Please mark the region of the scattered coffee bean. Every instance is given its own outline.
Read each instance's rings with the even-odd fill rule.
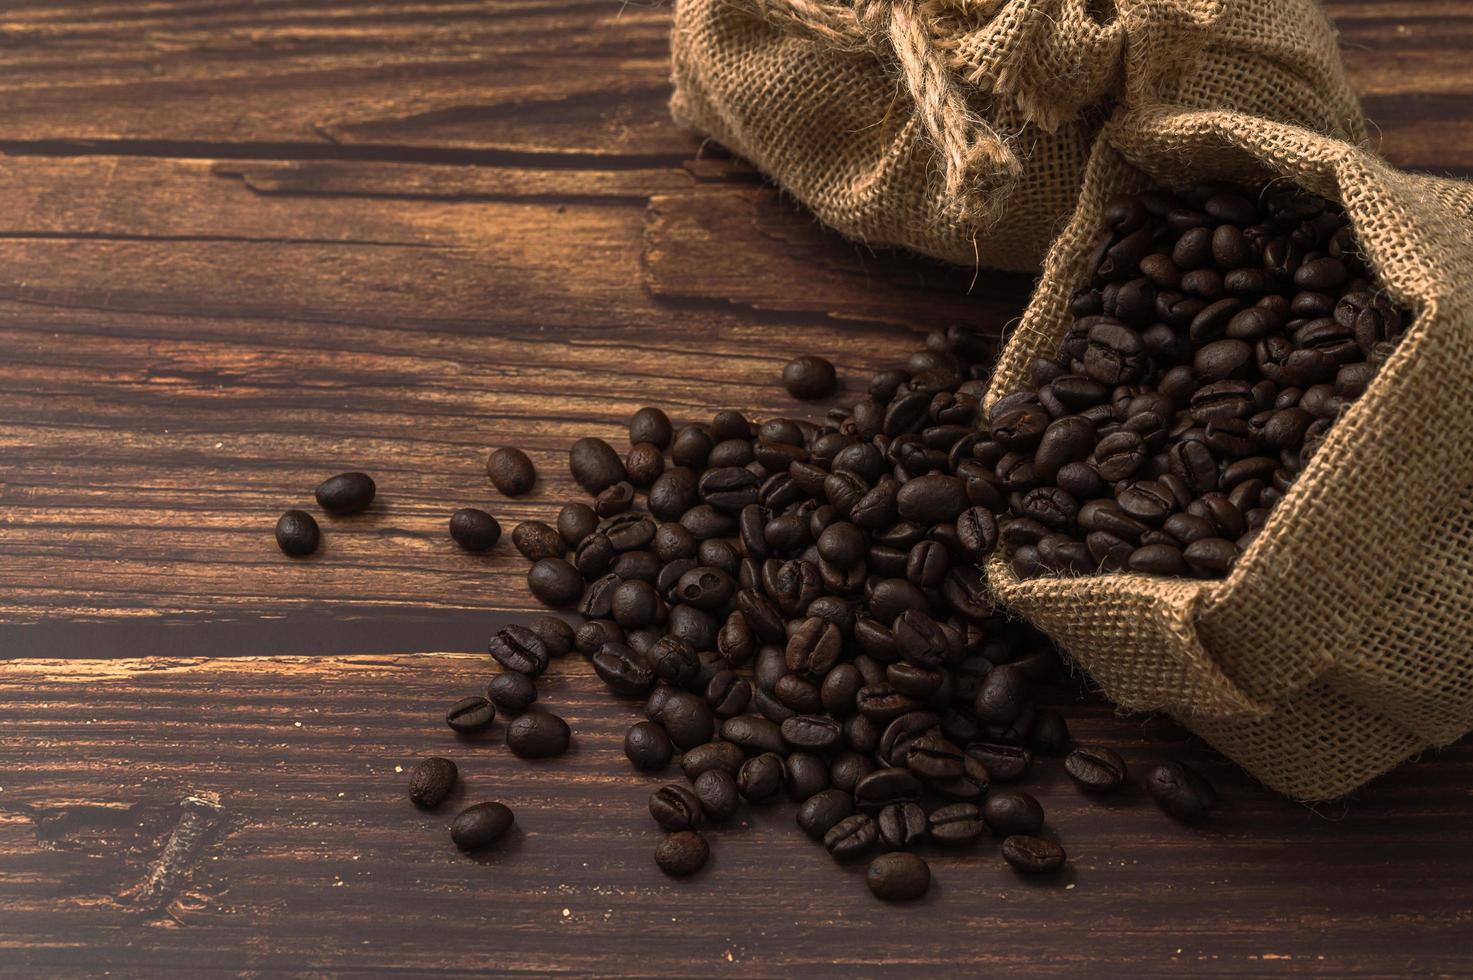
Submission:
[[[527,579],[530,591],[542,602],[553,607],[566,607],[577,601],[584,591],[584,581],[575,568],[562,558],[545,558],[536,562],[529,571]]]
[[[667,734],[656,723],[649,721],[640,721],[631,726],[626,733],[624,741],[624,751],[627,757],[637,768],[648,771],[657,771],[667,767],[673,756],[673,746]]]
[[[526,558],[534,563],[546,558],[562,558],[567,550],[567,546],[560,533],[547,524],[537,521],[526,521],[519,524],[513,529],[511,537],[514,547]]]
[[[320,531],[316,521],[311,515],[302,510],[292,509],[283,513],[276,524],[275,535],[279,547],[282,552],[293,557],[300,557],[308,555],[315,551],[320,541]]]
[[[462,508],[453,513],[449,522],[449,531],[452,538],[461,548],[467,551],[478,552],[488,550],[496,544],[501,535],[501,528],[496,519],[484,511],[473,508]]]
[[[866,814],[852,814],[835,823],[823,836],[823,844],[832,856],[839,860],[845,860],[861,856],[874,848],[878,842],[879,835],[876,823]]]
[[[573,628],[564,620],[555,616],[542,616],[532,621],[527,628],[542,641],[550,657],[561,657],[571,652],[575,646],[575,634]]]
[[[513,670],[509,670],[495,676],[488,684],[488,697],[498,710],[508,715],[516,715],[521,713],[537,700],[537,693],[535,685],[529,676]]]
[[[721,823],[736,814],[740,801],[735,780],[729,771],[717,768],[704,771],[693,780],[693,789],[701,804],[702,811],[709,820]]]
[[[451,837],[457,847],[468,852],[483,850],[496,842],[512,827],[515,818],[512,810],[498,802],[484,802],[470,806],[457,815],[451,826]]]
[[[1124,760],[1112,749],[1096,746],[1083,746],[1071,752],[1065,759],[1065,769],[1081,787],[1093,792],[1106,792],[1118,789],[1126,781],[1127,769]]]
[[[560,509],[557,519],[557,530],[569,548],[576,548],[583,540],[596,531],[599,521],[597,514],[588,505],[574,502],[565,505]]]
[[[1067,854],[1062,847],[1054,841],[1030,835],[1012,835],[1003,840],[1001,852],[1008,864],[1018,871],[1028,874],[1047,874],[1056,872],[1064,866]]]
[[[681,831],[699,827],[703,821],[703,813],[699,798],[690,790],[678,784],[670,784],[657,790],[650,796],[649,807],[651,815],[660,826],[671,831]]]
[[[570,451],[570,471],[575,480],[590,494],[597,494],[612,485],[627,480],[627,473],[623,461],[610,445],[602,439],[587,437],[575,441]]]
[[[794,359],[785,366],[782,373],[783,384],[792,396],[801,400],[817,400],[827,397],[834,392],[837,382],[834,366],[823,358],[811,355],[805,355]]]
[[[692,874],[704,866],[709,856],[709,846],[703,837],[697,832],[686,830],[670,834],[656,846],[655,859],[660,870],[673,877],[683,877]]]
[[[536,477],[535,467],[529,457],[519,448],[503,447],[492,452],[487,460],[486,470],[488,477],[499,492],[508,497],[518,497],[530,492],[535,483]]]
[[[436,807],[447,798],[454,789],[458,776],[458,769],[453,761],[440,757],[430,757],[421,761],[411,770],[408,791],[410,799],[419,807],[428,809]]]
[[[370,506],[376,494],[376,484],[368,474],[354,471],[340,474],[325,481],[316,488],[315,498],[320,507],[334,515],[348,515],[358,513]]]
[[[494,705],[486,697],[472,696],[458,701],[446,713],[446,723],[458,733],[473,733],[487,728],[494,722],[496,711]]]
[[[551,655],[545,642],[529,628],[513,624],[503,628],[493,635],[488,643],[488,652],[504,669],[532,677],[540,676],[548,667]]]
[[[866,884],[876,897],[888,901],[905,901],[919,898],[928,890],[931,878],[929,866],[921,857],[902,851],[883,854],[872,861],[866,875]]]
[[[996,836],[1005,837],[1016,835],[1036,835],[1042,827],[1045,816],[1043,809],[1034,797],[1022,792],[1002,790],[992,792],[982,806],[981,815],[988,829]]]
[[[952,846],[966,845],[976,839],[986,830],[980,810],[976,804],[963,802],[940,807],[929,814],[929,831],[931,838],[941,844]]]
[[[1168,762],[1155,767],[1147,773],[1146,783],[1148,791],[1162,809],[1175,818],[1189,824],[1198,823],[1205,819],[1216,803],[1217,798],[1215,790],[1205,778],[1180,762]]]
[[[507,726],[506,735],[507,747],[517,756],[527,759],[549,758],[565,753],[569,746],[571,732],[567,723],[558,716],[544,711],[528,711],[512,720]]]

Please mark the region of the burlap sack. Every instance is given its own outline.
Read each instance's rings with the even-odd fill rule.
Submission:
[[[1000,599],[1048,632],[1122,707],[1169,712],[1273,788],[1298,799],[1337,798],[1423,748],[1447,744],[1473,728],[1473,243],[1473,185],[1398,172],[1364,149],[1296,128],[1232,113],[1154,109],[1122,114],[1105,129],[1086,170],[1079,207],[1047,257],[1040,286],[1001,359],[988,399],[1028,386],[1030,359],[1053,354],[1070,320],[1069,297],[1087,278],[1087,260],[1108,197],[1155,183],[1178,187],[1212,177],[1253,184],[1285,179],[1345,205],[1368,261],[1393,299],[1416,314],[1415,322],[1366,392],[1340,419],[1227,580],[1212,582],[1121,574],[1019,581],[1000,557],[989,564],[988,576]]]
[[[1363,120],[1339,62],[1334,32],[1313,0],[677,0],[672,42],[675,118],[752,161],[837,230],[872,244],[905,246],[954,263],[1033,271],[1076,203],[1091,145],[1116,105],[1141,106],[1163,101],[1187,108],[1221,108],[1290,123],[1355,142],[1364,137]]]

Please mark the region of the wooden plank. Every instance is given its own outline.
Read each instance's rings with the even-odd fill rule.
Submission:
[[[859,867],[840,868],[796,831],[788,802],[754,811],[711,835],[715,858],[692,882],[671,883],[648,856],[658,834],[643,806],[660,777],[631,772],[618,747],[634,707],[612,703],[579,661],[560,660],[545,683],[543,698],[574,725],[577,747],[565,758],[535,765],[516,761],[500,747],[500,722],[490,737],[462,743],[436,719],[448,699],[485,681],[486,657],[420,656],[12,662],[0,675],[0,856],[0,946],[9,968],[27,971],[454,971],[639,975],[827,975],[841,972],[1183,975],[1310,974],[1337,976],[1467,972],[1473,908],[1465,882],[1473,866],[1466,806],[1473,751],[1466,745],[1378,782],[1343,812],[1321,815],[1272,797],[1168,724],[1119,718],[1094,703],[1070,710],[1076,736],[1118,743],[1134,767],[1178,753],[1209,771],[1229,801],[1217,820],[1200,830],[1181,829],[1141,797],[1101,804],[1081,796],[1050,762],[1038,791],[1075,864],[1059,881],[1022,881],[1001,864],[990,841],[960,853],[930,852],[938,883],[921,904],[889,907],[866,896]],[[519,829],[505,848],[480,861],[458,856],[444,833],[450,812],[420,814],[403,799],[404,767],[432,752],[457,758],[465,779],[454,805],[496,797],[516,808]],[[202,843],[175,860],[161,859],[189,797]]]

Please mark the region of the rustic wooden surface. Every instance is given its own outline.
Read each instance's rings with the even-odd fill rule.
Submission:
[[[1348,803],[1312,810],[1275,799],[1166,721],[1122,717],[1067,690],[1076,735],[1121,745],[1136,767],[1172,755],[1198,761],[1229,799],[1209,828],[1184,831],[1139,798],[1105,806],[1085,800],[1051,769],[1039,791],[1074,864],[1059,882],[1019,881],[990,846],[935,858],[938,885],[921,905],[887,908],[795,831],[787,804],[714,835],[711,867],[684,885],[664,880],[648,858],[657,836],[642,809],[654,778],[630,773],[618,743],[633,708],[610,700],[574,658],[556,665],[543,696],[575,725],[576,751],[549,764],[520,764],[488,738],[459,744],[436,716],[490,673],[480,647],[495,624],[532,612],[514,551],[464,556],[442,534],[450,509],[488,505],[505,524],[548,516],[570,491],[563,455],[576,434],[615,436],[634,407],[657,402],[682,419],[740,406],[761,415],[795,410],[773,378],[796,351],[831,351],[849,386],[912,349],[921,331],[963,317],[998,328],[1020,312],[1028,283],[852,247],[666,118],[666,7],[601,0],[9,2],[0,12],[0,658],[0,973],[403,972],[774,975],[895,969],[903,972],[1455,974],[1473,970],[1473,750],[1465,743],[1382,779]],[[1392,160],[1409,167],[1473,177],[1473,12],[1463,0],[1333,0],[1349,67]],[[461,760],[468,799],[499,797],[516,807],[520,828],[508,847],[478,862],[448,846],[445,813],[420,814],[403,802],[401,767],[432,751]],[[325,547],[311,561],[285,562],[269,535],[277,512],[305,502],[321,477],[352,466],[377,475],[381,499],[367,516],[324,521]],[[526,447],[544,476],[533,497],[503,501],[481,475],[486,451],[501,443]]]

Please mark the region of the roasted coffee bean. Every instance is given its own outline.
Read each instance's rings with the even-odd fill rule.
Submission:
[[[710,708],[703,699],[687,691],[672,690],[662,703],[653,719],[662,725],[674,744],[683,751],[711,740],[716,730],[716,720]]]
[[[823,753],[837,750],[842,741],[842,730],[839,722],[826,716],[811,714],[800,714],[781,722],[780,730],[784,740],[792,749]]]
[[[670,834],[656,846],[655,860],[658,867],[665,873],[673,877],[685,877],[698,871],[707,862],[709,855],[709,846],[701,835],[693,831],[681,831]]]
[[[597,494],[594,505],[594,509],[597,515],[604,518],[608,518],[628,511],[632,505],[634,498],[634,487],[629,481],[621,481],[606,488]]]
[[[982,805],[981,815],[989,830],[996,836],[1005,837],[1017,835],[1036,835],[1042,827],[1044,820],[1044,811],[1036,799],[1029,794],[1013,791],[993,791]]]
[[[452,823],[450,832],[453,843],[461,850],[469,852],[484,850],[504,836],[514,823],[514,814],[508,807],[498,802],[484,802],[470,806],[457,815]]]
[[[782,736],[780,725],[766,718],[751,714],[745,714],[726,719],[721,726],[721,738],[738,746],[750,754],[770,753],[785,754],[788,746]]]
[[[536,759],[557,756],[566,752],[569,746],[571,734],[569,727],[560,717],[545,711],[528,711],[512,720],[507,726],[506,735],[507,746],[516,756],[527,759]]]
[[[514,547],[525,557],[534,563],[545,558],[562,558],[567,550],[567,545],[560,533],[545,523],[537,521],[527,521],[519,524],[514,528],[511,536]]]
[[[897,803],[884,806],[879,810],[876,820],[880,841],[884,847],[896,850],[911,848],[927,838],[929,830],[929,822],[923,809],[917,803]]]
[[[1083,746],[1071,752],[1065,759],[1065,769],[1081,787],[1093,792],[1106,792],[1116,790],[1126,781],[1127,768],[1123,759],[1111,749],[1097,746]]]
[[[936,473],[931,473],[906,482],[901,486],[896,499],[898,513],[902,520],[913,521],[932,524],[953,521],[969,506],[964,484],[957,477]]]
[[[691,748],[683,753],[680,761],[681,767],[687,778],[693,781],[702,773],[715,769],[720,769],[730,774],[737,774],[747,757],[740,747],[731,742],[721,741],[712,741]]]
[[[630,444],[649,443],[662,450],[669,446],[673,432],[672,424],[665,412],[655,407],[644,407],[635,412],[628,423]]]
[[[941,844],[949,846],[960,846],[970,843],[980,837],[985,828],[978,806],[973,803],[964,802],[945,805],[931,812],[928,816],[930,837]]]
[[[1027,835],[1012,835],[1004,840],[1001,849],[1002,856],[1014,869],[1027,874],[1047,874],[1056,872],[1062,868],[1066,861],[1066,854],[1063,848],[1055,842],[1044,838]]]
[[[584,582],[577,569],[562,558],[547,558],[534,563],[527,577],[529,589],[538,599],[549,606],[560,607],[571,605],[583,594]]]
[[[694,792],[701,803],[702,811],[709,820],[716,822],[723,822],[736,814],[740,801],[734,777],[728,770],[718,768],[706,770],[698,775],[693,781]]]
[[[696,474],[684,465],[664,471],[651,485],[646,498],[650,513],[660,520],[675,521],[700,501]]]
[[[283,513],[276,524],[275,535],[278,546],[284,554],[294,557],[302,557],[313,553],[317,548],[320,541],[320,531],[317,523],[311,515],[302,510],[292,509]],[[452,520],[452,532],[454,527]]]
[[[376,483],[368,474],[354,471],[340,474],[323,482],[316,488],[314,496],[319,506],[330,513],[337,515],[349,515],[361,512],[369,507],[376,495]]]
[[[517,715],[524,711],[538,699],[535,685],[527,675],[513,670],[509,670],[495,676],[488,684],[488,697],[500,712],[510,715]]]
[[[627,480],[627,473],[623,461],[608,443],[595,437],[585,437],[576,441],[571,448],[569,458],[571,474],[584,490],[595,495],[612,485]]]
[[[669,784],[657,790],[651,795],[648,806],[651,815],[658,825],[669,831],[685,831],[701,826],[704,816],[700,801],[693,791],[677,784]]]
[[[840,753],[830,765],[830,782],[835,787],[852,793],[859,780],[874,770],[876,765],[869,755],[851,749]]]
[[[410,773],[408,796],[415,805],[427,809],[436,807],[448,797],[453,790],[458,778],[458,769],[453,761],[441,757],[429,757],[416,764]]]
[[[877,770],[860,780],[854,791],[855,800],[861,808],[878,809],[893,803],[919,802],[922,792],[922,786],[914,774],[903,768],[891,766]]]
[[[854,812],[854,800],[851,795],[841,790],[830,788],[818,792],[804,800],[797,811],[797,824],[812,839],[821,841],[834,826]]]
[[[616,694],[627,697],[643,697],[654,687],[656,674],[643,657],[626,644],[609,642],[594,654],[591,660],[595,672],[610,690]]]
[[[557,530],[569,548],[574,548],[597,529],[598,517],[588,505],[580,503],[568,503],[560,509],[557,519]]]
[[[509,447],[502,447],[491,453],[486,464],[486,471],[489,478],[498,491],[509,497],[518,497],[530,492],[536,482],[536,470],[530,458],[520,449]]]
[[[794,359],[783,368],[782,379],[784,386],[793,397],[807,401],[825,398],[834,392],[837,382],[834,366],[823,358],[811,355],[805,355]]]
[[[612,617],[614,592],[624,583],[618,576],[610,573],[588,583],[586,590],[577,606],[577,612],[586,617],[602,619]]]
[[[783,787],[785,778],[783,759],[775,753],[766,752],[746,760],[738,770],[736,781],[738,792],[749,803],[757,803],[771,798]]]
[[[815,617],[809,617],[801,622],[788,638],[785,650],[787,670],[821,679],[836,665],[843,649],[843,635],[834,623]]]
[[[590,656],[606,643],[613,642],[625,642],[626,638],[623,630],[615,623],[610,620],[596,619],[583,623],[575,632],[575,641],[578,651]]]
[[[538,634],[526,627],[513,624],[499,630],[489,639],[488,652],[503,668],[532,677],[540,676],[548,667],[551,655],[547,645]]]
[[[861,856],[873,849],[879,840],[878,828],[874,820],[864,814],[851,814],[830,827],[823,837],[824,846],[836,860],[846,860]]]
[[[784,781],[789,796],[799,802],[804,801],[829,787],[830,775],[828,768],[820,757],[808,752],[798,751],[788,755],[784,763]]]
[[[872,861],[866,873],[866,884],[876,897],[888,901],[905,901],[920,898],[928,890],[931,878],[929,866],[919,856],[902,851],[883,854]]]
[[[1028,688],[1026,677],[1016,667],[1005,665],[994,669],[985,677],[974,701],[973,709],[979,719],[986,724],[1005,725],[1015,720],[1027,702]]]
[[[744,466],[727,466],[708,470],[700,478],[697,485],[701,501],[725,513],[736,513],[749,504],[756,503],[761,480]]]
[[[667,615],[666,605],[652,584],[638,579],[622,581],[614,590],[611,597],[611,610],[614,620],[627,630],[643,627],[663,621]]]
[[[1018,779],[1027,774],[1032,764],[1032,754],[1026,749],[1016,746],[978,741],[969,743],[965,749],[966,753],[983,764],[992,779],[1000,781],[1009,781]]]
[[[1185,823],[1193,824],[1203,821],[1217,802],[1217,795],[1210,783],[1198,773],[1179,762],[1169,762],[1157,766],[1150,770],[1146,778],[1147,789],[1160,807],[1170,815]]]
[[[446,712],[446,723],[458,733],[467,734],[477,732],[489,727],[494,721],[496,713],[495,706],[486,698],[472,695],[457,702]]]
[[[903,760],[905,767],[921,778],[937,782],[941,782],[959,777],[963,774],[965,757],[961,749],[955,746],[937,731],[932,730],[910,741],[905,751]]]
[[[655,523],[646,516],[635,514],[622,514],[608,520],[602,524],[600,531],[609,541],[617,552],[621,553],[644,549],[653,541],[656,531]]]
[[[1029,734],[1029,743],[1034,750],[1042,754],[1053,754],[1061,751],[1068,746],[1070,738],[1066,720],[1057,710],[1045,709],[1036,713]]]
[[[788,673],[779,678],[770,691],[774,698],[793,713],[815,713],[821,709],[821,693],[818,685],[808,678],[796,673]],[[783,721],[789,716],[784,716]]]

